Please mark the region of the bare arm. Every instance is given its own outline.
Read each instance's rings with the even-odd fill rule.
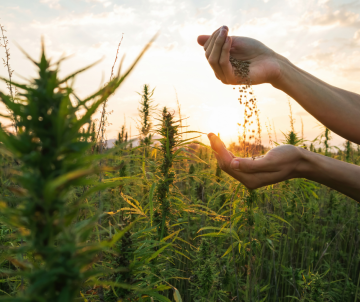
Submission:
[[[292,64],[288,59],[276,54],[280,66],[281,74],[277,79],[273,80],[271,84],[275,87],[285,92],[293,98],[308,112],[328,128],[339,135],[355,143],[360,144],[360,95],[355,93],[344,90],[330,85],[322,81]]]
[[[329,85],[297,67],[288,60],[275,52],[260,42],[251,38],[230,36],[228,38],[228,32],[227,27],[223,27],[214,32],[212,36],[199,36],[198,41],[204,48],[206,57],[214,72],[217,78],[226,84],[231,84],[235,85],[239,83],[239,79],[235,77],[232,67],[229,61],[230,54],[238,59],[250,61],[250,77],[253,84],[269,83],[291,96],[307,111],[332,131],[353,142],[360,144],[360,95]]]
[[[199,36],[198,43],[204,47],[206,57],[217,78],[225,84],[239,85],[239,78],[236,78],[229,60],[230,54],[238,59],[250,61],[250,77],[254,85],[265,83],[270,83],[275,87],[282,90],[295,99],[306,110],[327,127],[350,141],[360,144],[360,95],[337,88],[328,84],[305,72],[257,40],[244,37],[228,37],[228,27],[223,27],[214,32],[212,36]],[[222,170],[241,182],[250,189],[255,189],[263,186],[280,182],[287,179],[296,178],[306,178],[328,186],[341,192],[360,202],[360,167],[307,151],[291,145],[283,145],[270,150],[265,157],[254,160],[246,158],[237,158],[227,151],[224,145],[216,135],[209,134],[211,145],[216,152],[217,159]]]
[[[306,178],[328,186],[350,197],[359,202],[360,200],[360,167],[356,165],[347,163],[336,159],[331,158],[302,149],[303,156],[302,162],[298,167],[300,177]]]
[[[238,158],[233,156],[225,147],[221,140],[212,133],[208,135],[212,148],[216,151],[215,155],[218,161],[220,168],[250,189],[254,189],[286,180],[294,178],[306,178],[328,186],[360,202],[360,167],[354,165],[308,151],[301,148],[290,145],[283,145],[270,150],[264,157],[253,160],[252,158]]]

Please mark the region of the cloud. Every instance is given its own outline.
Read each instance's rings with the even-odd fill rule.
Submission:
[[[161,9],[154,9],[150,11],[150,14],[154,16],[164,18],[164,17],[168,17],[174,15],[176,11],[176,7],[174,6],[165,6]]]
[[[98,3],[103,4],[104,7],[107,7],[111,5],[112,3],[111,1],[105,0],[85,0],[86,2],[91,3]]]
[[[305,60],[313,61],[314,62],[318,65],[323,66],[328,66],[334,63],[335,59],[335,52],[331,51],[332,52],[316,51],[313,54],[305,56]]]
[[[150,3],[163,4],[170,4],[174,2],[174,0],[149,0]]]
[[[326,50],[318,49],[314,50],[312,54],[303,57],[301,63],[301,64],[305,69],[309,69],[313,71],[317,70],[318,72],[322,72],[324,76],[335,77],[338,79],[342,79],[352,80],[356,79],[359,75],[360,71],[360,52],[357,47],[353,52],[345,50],[343,46],[336,47],[332,47]]]
[[[40,4],[41,3],[47,4],[50,8],[59,9],[61,8],[60,3],[59,5],[60,0],[40,0]]]
[[[120,6],[115,5],[114,9],[110,12],[104,12],[96,14],[94,13],[72,14],[74,13],[69,14],[64,17],[58,17],[54,19],[49,23],[34,21],[32,22],[32,26],[38,28],[46,29],[51,28],[60,28],[65,29],[74,26],[103,25],[124,24],[134,22],[135,14],[133,8],[127,8]],[[44,1],[51,1],[49,0],[41,0]]]
[[[170,51],[174,49],[176,46],[177,48],[178,42],[171,42],[173,43],[169,43],[165,48],[166,51]]]
[[[306,12],[302,17],[302,22],[308,25],[316,26],[321,27],[333,27],[337,26],[344,27],[360,27],[360,18],[359,14],[352,11],[347,10],[345,5],[339,8],[334,8],[330,3],[330,1],[321,1],[319,4],[322,11],[316,11]]]
[[[360,43],[360,30],[357,30],[354,35],[354,38],[355,42]]]

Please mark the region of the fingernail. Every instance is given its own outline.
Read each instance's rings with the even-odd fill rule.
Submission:
[[[207,135],[209,140],[211,140],[211,137],[215,134],[212,133],[210,133]]]
[[[232,160],[232,161],[230,166],[232,170],[233,169],[237,170],[239,169],[239,165],[240,161],[239,159],[236,159]]]
[[[228,31],[228,27],[226,26],[222,26],[220,30],[220,34],[221,36],[225,36],[226,35]]]

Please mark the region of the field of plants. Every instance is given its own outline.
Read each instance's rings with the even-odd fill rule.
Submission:
[[[124,125],[113,148],[106,148],[106,101],[121,85],[137,62],[125,71],[119,70],[102,89],[81,100],[72,89],[73,80],[80,71],[62,79],[58,76],[60,62],[49,62],[44,49],[40,60],[33,61],[39,74],[27,84],[18,84],[8,80],[9,93],[0,93],[1,102],[9,109],[0,115],[10,120],[10,126],[0,127],[0,227],[1,253],[0,300],[38,302],[103,301],[215,301],[359,301],[360,297],[359,207],[355,201],[326,187],[304,179],[295,179],[251,191],[220,170],[211,148],[196,141],[198,133],[184,127],[180,109],[175,111],[156,107],[156,91],[144,84],[139,104],[139,146],[134,148]],[[348,142],[340,148],[331,147],[331,132],[326,128],[315,142],[305,141],[294,129],[291,115],[289,130],[283,129],[285,136],[275,143],[301,145],[315,152],[356,164],[360,161],[360,148]],[[229,149],[236,155],[262,155],[269,147],[244,142],[241,135],[238,144],[232,144]],[[97,110],[102,112],[100,121],[94,123],[93,116]]]

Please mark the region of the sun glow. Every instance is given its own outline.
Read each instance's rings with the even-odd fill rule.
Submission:
[[[207,118],[207,123],[206,128],[208,132],[212,132],[216,134],[220,134],[221,139],[227,144],[231,142],[236,142],[238,139],[239,131],[241,134],[242,128],[238,127],[238,123],[242,123],[243,119],[243,112],[241,112],[241,107],[234,103],[234,106],[222,107],[214,107],[210,109],[209,115]]]

